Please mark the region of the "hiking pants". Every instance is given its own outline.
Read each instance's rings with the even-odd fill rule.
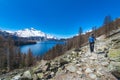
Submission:
[[[93,52],[94,52],[94,43],[90,43],[90,51]]]

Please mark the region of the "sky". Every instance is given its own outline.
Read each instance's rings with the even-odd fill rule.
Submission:
[[[34,28],[42,31],[46,33],[54,35],[60,37],[69,37],[77,34],[79,30],[79,27],[82,27],[83,31],[84,32],[91,29],[94,26],[100,27],[103,23],[105,16],[110,15],[114,19],[120,17],[120,0],[0,0],[0,29],[5,30],[9,30],[14,31],[22,29],[29,28],[33,27]]]

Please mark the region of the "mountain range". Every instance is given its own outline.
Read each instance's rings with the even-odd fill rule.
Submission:
[[[25,28],[27,29],[19,30],[14,32],[10,31],[6,31],[0,30],[0,31],[2,35],[8,33],[6,34],[12,35],[18,37],[24,38],[35,37],[40,37],[48,39],[56,39],[56,37],[52,35],[47,34],[39,30],[37,30],[33,28]]]

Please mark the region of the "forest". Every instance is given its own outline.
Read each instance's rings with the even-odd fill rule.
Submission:
[[[0,72],[4,72],[5,71],[9,72],[10,71],[18,68],[29,67],[33,65],[34,63],[35,65],[35,58],[32,53],[30,49],[29,48],[28,53],[21,53],[20,49],[18,49],[20,48],[14,45],[14,40],[10,39],[12,38],[6,39],[4,37],[0,36]]]

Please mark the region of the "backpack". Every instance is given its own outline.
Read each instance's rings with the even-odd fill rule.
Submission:
[[[95,38],[93,37],[89,37],[89,43],[94,43],[95,42]]]

